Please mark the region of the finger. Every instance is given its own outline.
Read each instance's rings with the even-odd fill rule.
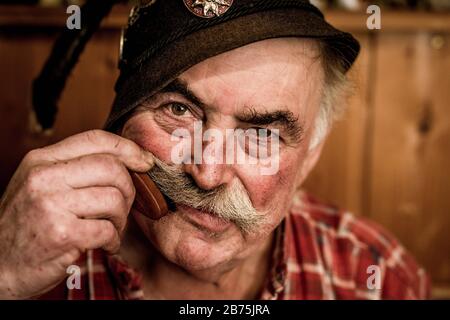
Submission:
[[[78,247],[82,251],[101,248],[111,253],[116,253],[120,247],[120,236],[113,224],[107,220],[78,220],[75,227],[75,234],[73,237],[74,245]]]
[[[131,205],[124,197],[120,190],[114,187],[90,187],[88,188],[76,189],[66,193],[64,197],[64,207],[77,217],[83,219],[106,219],[112,222],[119,233],[121,235],[125,227],[128,215],[130,211]]]
[[[49,184],[56,183],[60,183],[62,188],[80,189],[90,187],[114,187],[120,190],[130,207],[134,199],[135,189],[128,171],[122,163],[115,156],[107,154],[92,154],[64,162],[60,162],[46,169],[45,178],[51,188],[55,188],[55,186]]]
[[[132,141],[115,134],[100,130],[91,130],[67,138],[58,143],[39,149],[42,156],[50,161],[63,161],[79,157],[90,154],[104,154],[106,153],[114,155],[130,169],[139,172],[144,172],[149,170],[153,165],[153,156],[150,152],[146,151]]]

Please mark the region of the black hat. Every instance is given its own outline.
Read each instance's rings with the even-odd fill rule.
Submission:
[[[345,71],[349,69],[358,55],[360,47],[358,41],[350,34],[337,30],[325,21],[322,13],[306,0],[154,0],[134,8],[121,40],[120,75],[115,87],[116,97],[105,127],[109,130],[114,130],[124,117],[140,104],[143,100],[156,93],[190,67],[208,58],[257,41],[273,38],[288,37],[304,37],[331,40],[334,48],[342,58]]]

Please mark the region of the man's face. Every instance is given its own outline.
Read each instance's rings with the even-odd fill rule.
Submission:
[[[183,172],[192,179],[196,187],[205,190],[214,190],[220,187],[232,192],[236,185],[241,185],[239,196],[247,196],[257,213],[263,217],[261,223],[254,225],[250,232],[246,232],[236,224],[185,206],[178,206],[177,211],[169,214],[156,222],[135,211],[131,213],[144,233],[164,257],[195,275],[212,270],[226,271],[256,251],[269,237],[288,212],[293,192],[305,177],[305,172],[301,169],[310,157],[309,141],[314,131],[314,122],[319,108],[322,91],[323,73],[315,42],[307,40],[288,38],[261,41],[206,60],[187,70],[176,81],[141,105],[123,127],[122,135],[134,141],[166,163],[171,164],[172,151],[179,142],[171,136],[174,130],[184,128],[193,133],[195,122],[202,121],[203,131],[214,128],[226,135],[226,129],[264,129],[268,136],[273,136],[270,132],[279,132],[279,165],[272,175],[261,175],[261,163],[185,163],[180,166]],[[207,146],[208,142],[202,142],[203,149]]]

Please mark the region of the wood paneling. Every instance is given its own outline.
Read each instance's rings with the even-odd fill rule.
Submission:
[[[371,218],[389,227],[428,269],[436,282],[444,282],[450,279],[449,215],[450,199],[450,34],[434,34],[423,32],[416,33],[395,33],[383,34],[379,36],[375,62],[377,66],[375,85],[373,147],[373,156],[371,164],[371,193],[370,212]]]

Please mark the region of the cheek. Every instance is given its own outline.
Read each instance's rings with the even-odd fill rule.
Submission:
[[[273,213],[276,217],[284,216],[290,203],[290,197],[295,188],[296,175],[299,169],[299,154],[287,155],[280,158],[279,170],[273,175],[261,175],[258,170],[254,171],[242,168],[240,176],[241,180],[249,193],[254,206],[259,210],[268,210]]]
[[[158,158],[166,161],[170,160],[172,147],[177,143],[171,141],[171,134],[157,125],[151,113],[144,113],[134,116],[129,120],[125,124],[122,132],[122,136],[133,141],[146,150],[150,151]]]

